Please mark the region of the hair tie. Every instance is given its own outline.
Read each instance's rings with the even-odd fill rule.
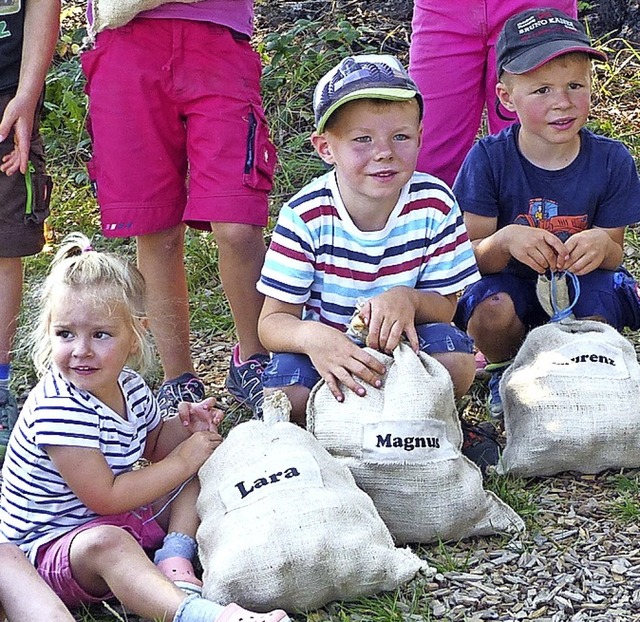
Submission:
[[[94,250],[90,244],[83,248],[81,252],[83,253],[90,252]]]

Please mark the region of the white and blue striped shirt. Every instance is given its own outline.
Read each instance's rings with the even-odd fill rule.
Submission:
[[[118,380],[128,409],[126,420],[90,394],[77,388],[63,378],[54,368],[46,374],[31,392],[23,408],[10,440],[3,468],[2,494],[0,500],[0,532],[11,541],[19,545],[34,563],[38,547],[97,517],[96,513],[87,508],[70,489],[43,448],[50,445],[100,449],[115,476],[129,470],[143,455],[147,436],[160,422],[157,402],[142,377],[130,369],[124,369]]]
[[[480,278],[459,207],[450,189],[438,179],[425,173],[415,173],[403,188],[399,199],[382,230],[363,232],[356,227],[343,204],[333,171],[314,180],[282,207],[257,287],[260,292],[282,302],[304,305],[303,319],[319,321],[344,331],[360,299],[369,299],[393,287],[402,286],[446,295],[457,293]]]

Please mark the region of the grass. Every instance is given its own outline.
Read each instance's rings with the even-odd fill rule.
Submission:
[[[330,25],[314,20],[300,20],[276,33],[256,36],[256,45],[265,66],[263,85],[265,107],[279,155],[279,167],[272,196],[271,213],[274,218],[282,202],[324,168],[313,154],[308,140],[313,123],[311,107],[312,92],[318,78],[346,54],[379,50],[384,44],[374,33],[357,28],[348,20],[337,16]],[[47,144],[50,171],[56,181],[49,224],[51,243],[43,253],[25,261],[26,292],[20,330],[29,330],[31,297],[46,270],[56,241],[70,231],[81,230],[96,239],[96,245],[135,257],[135,244],[130,240],[105,240],[100,236],[96,203],[87,177],[85,163],[90,156],[90,142],[86,132],[86,100],[78,58],[85,34],[83,5],[64,1],[63,30],[56,59],[47,79],[46,114],[41,128]],[[608,40],[597,43],[609,53],[610,63],[597,65],[594,86],[594,105],[590,126],[596,131],[624,141],[638,161],[640,156],[640,52],[622,40]],[[192,230],[186,237],[186,262],[191,300],[193,334],[199,338],[228,340],[234,330],[217,272],[217,249],[210,236]],[[296,620],[345,622],[365,620],[373,622],[401,622],[431,619],[428,581],[423,576],[399,590],[350,603],[334,603],[317,612],[296,616]],[[530,533],[536,533],[539,518],[537,500],[544,491],[538,482],[493,475],[486,486],[512,507],[524,518]],[[469,570],[475,544],[437,543],[418,548],[420,554],[441,572]],[[619,476],[616,481],[617,498],[609,510],[620,521],[637,521],[640,510],[638,477]],[[76,613],[80,621],[110,622],[136,619],[108,606],[98,605]],[[25,354],[19,350],[15,359],[15,387],[20,394],[33,386],[36,377]],[[627,262],[636,274],[640,245],[638,230],[631,228],[627,235]],[[480,408],[485,388],[477,383],[468,399],[469,408]],[[496,538],[496,546],[502,546],[503,538]]]

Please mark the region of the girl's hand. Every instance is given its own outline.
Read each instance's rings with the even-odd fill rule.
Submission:
[[[222,436],[216,432],[200,431],[195,433],[183,442],[172,452],[187,464],[187,470],[184,474],[188,476],[196,473],[213,452],[222,442]]]
[[[224,412],[215,407],[216,402],[215,398],[209,398],[197,403],[181,402],[178,406],[178,414],[183,426],[187,428],[192,434],[201,431],[213,432],[218,433],[218,428],[224,417]]]

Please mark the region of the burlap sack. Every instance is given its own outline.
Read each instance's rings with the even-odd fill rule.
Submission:
[[[523,476],[543,476],[569,470],[585,473],[596,473],[608,468],[640,467],[640,411],[637,404],[640,391],[640,369],[633,346],[612,327],[601,322],[564,320],[539,327],[530,332],[510,367],[506,370],[500,384],[504,413],[507,442],[498,471]]]
[[[204,596],[220,603],[236,602],[252,610],[264,611],[279,607],[289,611],[304,611],[320,607],[334,600],[349,600],[384,590],[393,590],[429,566],[408,549],[396,548],[390,534],[368,496],[357,487],[348,469],[332,458],[308,432],[288,422],[269,424],[262,421],[249,421],[235,427],[199,472],[201,491],[197,505],[201,521],[197,534],[200,558],[203,568]]]
[[[175,2],[190,3],[200,1],[198,0],[93,0],[92,9],[92,22],[91,33],[94,35],[105,29],[113,29],[121,26],[132,20],[137,14],[157,7],[168,2]]]
[[[489,535],[497,532],[521,530],[525,527],[519,516],[492,493],[484,490],[480,469],[460,453],[462,433],[455,406],[452,382],[447,370],[434,359],[423,353],[416,355],[409,346],[401,344],[390,357],[374,350],[368,350],[387,366],[383,389],[367,388],[367,395],[361,398],[346,389],[344,403],[337,402],[323,381],[316,385],[310,397],[307,415],[308,428],[331,454],[350,469],[358,485],[371,496],[378,511],[397,542],[401,543],[459,539],[476,535]]]

